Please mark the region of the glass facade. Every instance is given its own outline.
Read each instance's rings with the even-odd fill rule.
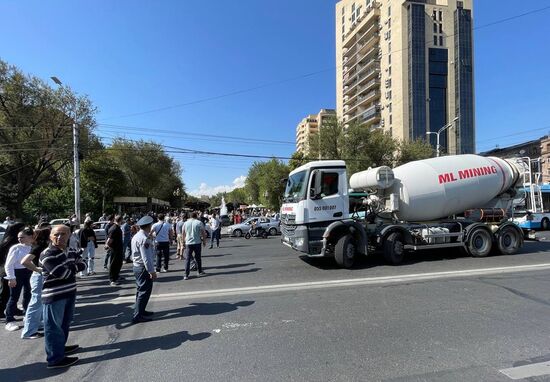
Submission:
[[[430,48],[429,51],[429,131],[436,132],[447,124],[447,89],[448,67],[448,49]],[[441,153],[447,153],[447,136],[449,129],[440,134]],[[436,134],[429,134],[429,140],[432,146],[436,147]]]
[[[471,11],[463,8],[458,8],[455,12],[455,44],[454,48],[455,52],[455,114],[459,119],[456,124],[456,135],[457,141],[456,154],[475,153],[474,100],[473,63],[472,20]]]
[[[425,138],[426,134],[426,54],[425,28],[426,24],[425,15],[425,5],[417,3],[410,3],[408,9],[408,53],[409,63],[408,67],[409,103],[409,139],[414,140],[420,138]]]

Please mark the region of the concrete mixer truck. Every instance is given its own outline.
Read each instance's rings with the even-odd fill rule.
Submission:
[[[485,257],[492,251],[508,254],[516,253],[523,243],[524,233],[513,221],[513,201],[518,189],[522,187],[529,170],[529,162],[522,159],[504,159],[467,154],[434,158],[410,162],[393,169],[383,166],[356,173],[348,181],[345,162],[339,160],[310,162],[292,171],[287,181],[281,213],[282,243],[311,257],[333,257],[341,267],[350,268],[358,256],[380,251],[390,264],[402,263],[405,253],[428,249],[459,248],[473,257]]]

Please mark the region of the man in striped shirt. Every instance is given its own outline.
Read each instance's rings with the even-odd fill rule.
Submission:
[[[57,225],[52,228],[50,237],[51,246],[41,253],[39,261],[42,267],[44,279],[42,294],[45,347],[47,358],[48,368],[61,368],[70,366],[78,361],[78,357],[67,357],[66,355],[77,351],[79,345],[66,346],[70,325],[74,314],[76,291],[76,280],[75,275],[86,268],[84,261],[79,255],[67,249],[70,236],[69,226]]]

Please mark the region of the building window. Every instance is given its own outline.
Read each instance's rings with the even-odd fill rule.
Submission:
[[[392,125],[392,114],[390,114],[389,117],[389,124]]]
[[[443,11],[439,10],[439,21],[442,21],[442,12]]]
[[[342,28],[342,34],[346,33],[345,32],[345,26],[343,23]]]
[[[442,24],[439,24],[439,33],[443,33],[442,26]]]
[[[434,45],[436,45],[437,47],[438,36],[434,35]]]
[[[437,14],[436,10],[433,10],[433,14],[432,17],[434,21],[437,20]]]
[[[437,23],[434,23],[433,25],[433,29],[434,33],[437,33],[438,29]]]
[[[391,52],[391,42],[388,42],[388,51]]]
[[[388,69],[388,76],[392,77],[391,76],[391,66],[389,66]]]
[[[443,46],[443,36],[439,36],[439,45],[442,46]]]
[[[388,54],[388,64],[391,65],[391,54]]]
[[[388,6],[388,16],[391,16],[391,6]]]

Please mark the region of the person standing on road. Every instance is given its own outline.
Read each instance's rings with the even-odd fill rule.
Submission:
[[[18,243],[18,234],[24,227],[24,223],[17,223],[7,227],[7,228],[1,243],[0,244],[0,318],[5,318],[5,313],[6,305],[9,299],[10,293],[10,289],[7,281],[4,277],[6,275],[5,270],[5,265],[8,253],[10,248],[14,245]]]
[[[164,273],[168,271],[169,266],[169,262],[170,242],[173,240],[171,226],[170,224],[164,221],[165,215],[161,213],[158,216],[158,222],[152,226],[152,232],[156,240],[157,246],[157,254],[156,271]],[[161,266],[162,261],[164,265],[161,269]]]
[[[36,229],[33,236],[34,244],[29,254],[25,256],[20,263],[33,272],[30,279],[31,291],[31,299],[26,311],[23,330],[21,334],[21,339],[36,339],[44,336],[38,330],[42,327],[43,307],[41,299],[43,284],[43,280],[42,269],[39,265],[40,254],[48,248],[51,228],[45,228],[43,229]]]
[[[17,312],[17,304],[22,291],[23,293],[23,312],[25,312],[29,304],[31,297],[31,289],[30,280],[32,272],[26,268],[21,264],[21,260],[31,251],[33,240],[33,232],[31,228],[26,228],[19,232],[17,236],[19,243],[12,246],[9,250],[5,265],[6,278],[10,289],[10,296],[7,304],[5,313],[6,317],[6,324],[5,329],[9,331],[17,331],[20,327],[16,322],[15,316]]]
[[[206,247],[206,235],[203,223],[199,220],[197,220],[198,216],[197,212],[193,212],[190,219],[184,223],[182,233],[182,238],[185,244],[185,259],[186,259],[184,280],[188,280],[190,271],[191,260],[193,257],[193,253],[197,264],[197,276],[199,277],[205,275],[202,269],[201,252],[201,244]]]
[[[107,223],[106,223],[104,228],[106,237],[107,240],[109,233],[110,229],[114,224],[114,220],[115,216],[113,215],[109,215],[109,217],[105,220],[109,222]],[[107,251],[105,255],[104,264],[104,269],[106,270],[108,269],[108,265],[110,262],[110,253]]]
[[[92,228],[92,222],[91,220],[84,223],[84,228],[80,232],[80,245],[83,251],[82,257],[87,260],[87,276],[95,275],[96,274],[94,270],[95,266],[94,264],[95,250],[98,247],[95,232]],[[80,274],[83,276],[83,273]]]
[[[39,263],[42,267],[44,279],[42,294],[44,325],[45,346],[48,368],[62,368],[71,366],[78,361],[78,357],[67,357],[66,355],[76,352],[80,345],[66,346],[70,325],[74,315],[76,292],[76,274],[85,269],[85,264],[82,258],[72,251],[68,251],[67,247],[71,229],[63,225],[57,225],[52,228],[50,238],[52,245],[41,253]]]
[[[145,310],[152,291],[153,281],[157,279],[157,274],[155,270],[154,259],[154,249],[153,240],[151,237],[151,226],[154,219],[150,216],[145,216],[136,223],[140,226],[140,231],[132,237],[131,245],[133,264],[133,270],[137,289],[136,296],[136,300],[132,322],[133,324],[151,321],[153,313]]]
[[[216,245],[218,249],[221,235],[221,222],[219,218],[217,216],[214,212],[209,221],[212,232],[211,237],[210,249],[212,249],[214,244],[214,240],[216,240]]]
[[[180,215],[180,216],[177,221],[175,228],[176,237],[177,243],[177,259],[183,260],[184,245],[182,233],[183,225],[185,221],[183,215]]]
[[[131,242],[131,221],[130,217],[126,217],[124,224],[121,227],[122,232],[123,236],[123,255],[125,259],[125,262],[128,263],[132,262],[131,258],[132,254],[130,246]]]
[[[123,261],[123,246],[122,231],[120,227],[122,223],[122,216],[117,215],[114,220],[115,225],[111,226],[105,246],[109,254],[110,259],[109,270],[110,286],[116,286],[120,285],[120,279],[121,281],[120,272]]]

